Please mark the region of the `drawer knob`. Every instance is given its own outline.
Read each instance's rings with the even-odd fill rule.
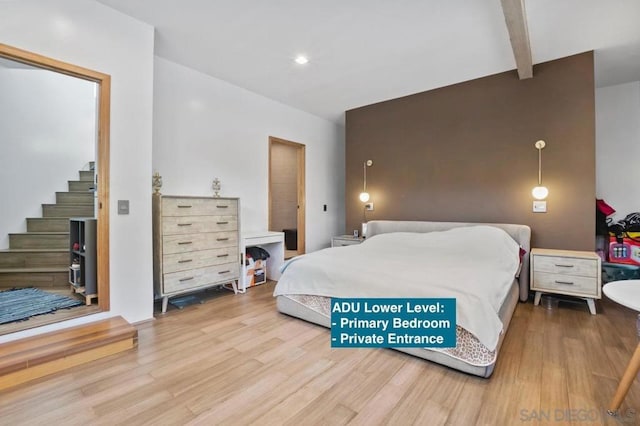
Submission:
[[[226,270],[224,271],[220,271],[219,274],[225,274],[231,272],[230,270]]]
[[[194,279],[193,275],[192,277],[190,277],[179,279],[180,283],[181,282],[192,280]]]
[[[179,205],[176,207],[181,208],[190,208],[193,206],[191,205]]]
[[[229,256],[228,252],[227,254],[222,254],[216,256],[219,258],[227,257]]]
[[[223,238],[217,238],[217,241],[226,241],[230,239],[227,237]]]
[[[178,226],[192,226],[192,223],[179,223]]]
[[[574,265],[560,264],[555,264],[555,266],[559,267],[570,268],[574,267]]]
[[[183,260],[179,260],[178,263],[185,263],[192,262],[192,259],[187,259]]]
[[[230,223],[227,221],[221,221],[216,223],[219,225],[224,225]]]
[[[192,241],[188,241],[184,242],[178,242],[178,245],[183,245],[192,244]]]
[[[228,208],[228,205],[217,205],[217,208]]]
[[[555,283],[559,284],[568,285],[574,285],[574,282],[565,281],[555,280]]]

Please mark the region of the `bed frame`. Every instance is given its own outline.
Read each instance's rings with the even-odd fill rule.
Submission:
[[[481,223],[440,222],[402,221],[370,221],[367,225],[367,236],[393,232],[427,232],[442,231],[454,228],[481,225],[495,226],[506,231],[526,252],[522,259],[522,268],[499,312],[499,316],[503,324],[505,332],[501,333],[496,350],[496,360],[511,319],[519,300],[527,301],[529,293],[529,258],[531,229],[526,225]],[[492,374],[496,363],[484,366],[473,365],[438,351],[432,351],[420,348],[392,348],[403,352],[459,370],[463,372],[486,378]],[[276,304],[279,311],[286,314],[326,327],[330,329],[330,319],[290,298],[283,296],[277,296]]]

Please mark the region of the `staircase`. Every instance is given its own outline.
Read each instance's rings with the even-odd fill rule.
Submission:
[[[80,170],[78,181],[68,181],[68,192],[56,192],[56,204],[42,204],[42,218],[27,218],[27,232],[9,234],[9,249],[0,251],[0,290],[19,287],[60,288],[68,289],[69,243],[69,217],[94,217],[94,163],[90,162],[90,170]]]

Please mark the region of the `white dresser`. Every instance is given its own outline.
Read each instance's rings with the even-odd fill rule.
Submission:
[[[586,300],[591,314],[596,315],[594,300],[601,298],[601,258],[594,252],[565,250],[543,249],[533,248],[530,256],[531,290],[535,290],[534,306],[539,304],[542,293],[550,293],[568,295],[582,298]]]
[[[154,193],[153,200],[154,288],[157,297],[162,297],[162,313],[166,312],[168,299],[173,296],[208,287],[231,283],[236,292],[240,269],[239,252],[240,231],[239,214],[239,198],[221,198],[178,196],[167,196]]]

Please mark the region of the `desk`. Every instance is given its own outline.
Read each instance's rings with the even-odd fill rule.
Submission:
[[[284,262],[284,254],[285,250],[284,241],[284,232],[260,231],[242,232],[241,242],[242,276],[240,282],[240,287],[239,291],[243,293],[246,292],[246,270],[245,259],[246,247],[259,246],[263,248],[269,252],[270,256],[267,261],[266,278],[277,281],[281,277],[280,269]]]
[[[636,311],[640,312],[640,280],[626,280],[624,281],[614,281],[610,282],[603,287],[603,292],[613,301]],[[635,350],[634,354],[629,362],[607,412],[611,415],[615,415],[619,408],[640,369],[640,342]],[[637,321],[640,326],[640,314]],[[640,327],[638,331],[640,336]]]

